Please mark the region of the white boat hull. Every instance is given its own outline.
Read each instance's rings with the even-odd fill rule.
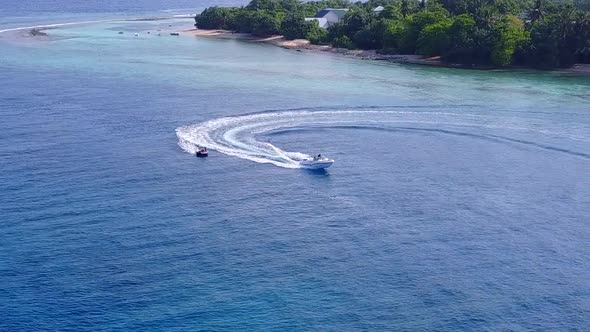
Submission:
[[[302,168],[309,169],[325,169],[331,167],[334,162],[334,160],[328,159],[322,159],[320,160],[306,160],[300,161],[300,165]]]

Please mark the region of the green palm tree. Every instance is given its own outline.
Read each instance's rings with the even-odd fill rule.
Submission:
[[[500,16],[497,7],[493,6],[486,6],[478,10],[476,15],[476,19],[481,26],[487,29],[492,29],[495,24]]]

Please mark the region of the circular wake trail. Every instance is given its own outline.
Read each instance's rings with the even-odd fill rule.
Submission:
[[[299,161],[310,156],[304,152],[286,151],[260,139],[262,135],[303,128],[336,128],[340,127],[355,128],[398,129],[426,131],[499,141],[532,145],[549,150],[557,151],[555,147],[546,146],[541,143],[527,141],[522,138],[522,134],[533,132],[537,135],[547,135],[538,130],[540,125],[529,119],[520,119],[462,113],[407,110],[378,110],[370,109],[334,110],[302,110],[260,113],[218,118],[198,124],[180,127],[176,131],[179,140],[178,145],[185,151],[192,154],[196,153],[198,147],[203,146],[221,153],[260,163],[268,163],[287,168],[300,168]],[[573,155],[590,159],[590,154],[571,151]],[[520,135],[505,136],[506,131]],[[545,131],[554,135],[554,131]]]

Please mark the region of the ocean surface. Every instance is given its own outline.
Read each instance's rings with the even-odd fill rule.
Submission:
[[[192,21],[172,16],[193,13],[212,3],[196,1],[65,1],[3,0],[0,13],[0,79],[0,331],[474,331],[588,331],[590,321],[590,78],[549,72],[453,70],[364,61],[235,41],[170,36],[167,32],[187,29]],[[298,168],[297,160],[319,152],[337,161],[325,173]],[[32,37],[18,27],[79,22],[100,22],[53,27],[48,37]],[[210,146],[210,158],[194,158],[195,145]],[[138,17],[172,18],[158,21],[126,21]]]

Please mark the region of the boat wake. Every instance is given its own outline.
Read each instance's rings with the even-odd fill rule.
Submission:
[[[490,116],[457,112],[422,110],[418,108],[364,107],[344,109],[305,109],[282,111],[274,111],[219,118],[196,124],[177,128],[178,145],[185,151],[194,155],[200,145],[224,154],[260,163],[267,163],[286,168],[301,168],[300,161],[310,158],[308,154],[302,152],[286,151],[260,138],[261,136],[300,128],[363,128],[429,131],[435,133],[487,139],[493,141],[524,145],[568,154],[590,160],[590,153],[562,149],[541,143],[528,141],[522,137],[533,135],[555,136],[553,131],[539,131],[539,124],[527,118],[518,120],[513,117]],[[564,137],[573,140],[583,140],[585,145],[590,139],[585,137]],[[511,135],[505,136],[508,131]]]

